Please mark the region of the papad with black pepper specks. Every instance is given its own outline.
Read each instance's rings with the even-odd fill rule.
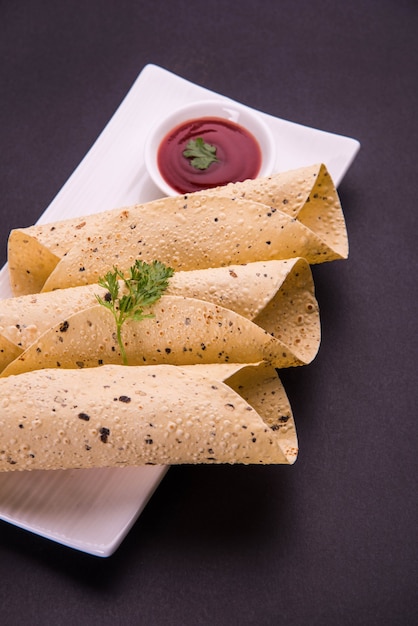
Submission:
[[[329,247],[342,258],[346,258],[348,254],[348,241],[345,221],[338,193],[331,177],[324,164],[316,164],[309,167],[284,172],[264,178],[228,184],[221,188],[217,188],[212,192],[237,198],[241,197],[255,201],[280,210],[291,217],[296,218],[309,229],[316,233]]]
[[[318,349],[320,338],[320,322],[311,269],[305,259],[292,259],[280,261],[256,262],[245,265],[177,272],[170,279],[166,295],[178,295],[211,302],[235,312],[252,321],[277,338],[304,363],[311,361]],[[16,359],[48,330],[67,321],[73,314],[97,304],[96,294],[104,297],[106,290],[97,285],[83,286],[11,298],[0,301],[0,373],[11,362]]]
[[[165,364],[180,365],[220,363],[250,363],[264,361],[278,368],[282,368],[305,365],[313,359],[318,349],[319,341],[314,322],[312,335],[307,333],[305,327],[297,326],[292,345],[288,345],[253,322],[231,310],[209,302],[181,296],[163,295],[158,302],[143,312],[154,316],[138,321],[127,319],[122,328],[122,338],[129,365],[144,365]],[[98,304],[75,313],[46,331],[1,372],[3,377],[44,368],[89,368],[107,364],[123,364],[122,357],[116,336],[115,321],[110,311]],[[316,315],[307,312],[306,317],[315,321]],[[303,337],[305,345],[299,346]]]
[[[148,262],[156,258],[178,270],[200,269],[231,264],[242,264],[254,261],[303,257],[311,264],[346,258],[348,253],[347,234],[341,206],[336,189],[324,165],[316,165],[269,177],[246,181],[238,186],[225,186],[209,192],[201,192],[157,200],[145,204],[110,210],[94,215],[20,229],[13,230],[9,236],[8,254],[10,282],[14,295],[18,295],[94,283],[115,264],[123,271],[130,268],[136,257]]]
[[[0,379],[0,421],[2,437],[0,443],[0,471],[130,466],[148,464],[166,465],[188,463],[292,464],[296,459],[298,450],[294,421],[285,392],[273,367],[262,365],[191,366],[179,367],[165,365],[134,367],[112,365],[82,370],[40,370]]]

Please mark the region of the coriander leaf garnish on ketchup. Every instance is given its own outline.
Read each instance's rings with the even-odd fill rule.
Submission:
[[[160,143],[158,154],[158,166],[161,174],[165,181],[179,193],[184,193],[207,189],[233,182],[237,182],[257,177],[260,170],[262,158],[260,146],[254,136],[242,126],[228,119],[217,117],[203,117],[183,122],[171,130]]]

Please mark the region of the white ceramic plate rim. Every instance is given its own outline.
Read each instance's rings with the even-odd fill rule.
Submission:
[[[31,532],[64,545],[97,556],[108,557],[116,550],[140,514],[165,474],[167,467],[148,466],[142,467],[81,470],[0,473],[0,519]],[[71,216],[75,217],[108,209],[151,200],[160,197],[161,193],[148,176],[144,162],[143,148],[150,126],[173,109],[189,102],[205,99],[216,99],[222,96],[190,82],[156,65],[148,64],[141,72],[118,109],[80,164],[40,218],[38,223],[45,223]],[[278,141],[275,171],[282,171],[322,162],[326,164],[336,184],[339,184],[358,152],[360,145],[358,140],[296,124],[259,111]],[[0,298],[8,298],[11,294],[6,266],[0,271]]]

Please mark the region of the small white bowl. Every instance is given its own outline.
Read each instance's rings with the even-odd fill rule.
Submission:
[[[259,144],[261,152],[261,164],[258,176],[261,177],[270,175],[274,169],[276,158],[276,150],[275,141],[269,127],[259,115],[243,105],[224,99],[216,99],[194,102],[177,109],[156,124],[151,130],[146,140],[144,158],[149,175],[155,184],[168,196],[180,195],[178,191],[174,190],[161,175],[158,165],[158,151],[161,143],[168,133],[182,123],[190,120],[205,117],[214,117],[223,118],[238,124],[251,133]]]

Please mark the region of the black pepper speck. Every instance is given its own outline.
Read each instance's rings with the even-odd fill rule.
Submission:
[[[108,428],[104,427],[101,427],[99,433],[100,431],[100,439],[103,443],[107,443],[108,442],[108,438],[110,434],[110,430]]]

